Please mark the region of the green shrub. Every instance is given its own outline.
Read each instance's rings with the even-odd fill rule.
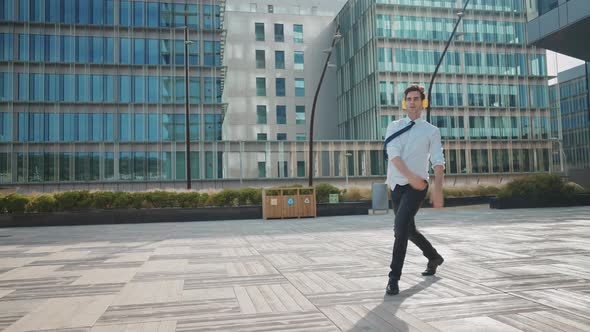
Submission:
[[[183,193],[178,193],[176,196],[176,200],[179,206],[184,208],[193,207],[199,207],[201,202],[201,195],[197,192],[181,192]]]
[[[15,193],[13,193],[4,197],[4,202],[5,208],[7,213],[21,213],[25,212],[26,207],[30,200],[29,196]]]
[[[299,192],[302,195],[308,195],[312,194],[313,190],[312,192],[312,189],[300,189]]]
[[[92,203],[91,197],[89,191],[69,191],[65,192],[59,193],[54,194],[54,198],[56,199],[57,207],[59,211],[87,209],[91,207]]]
[[[370,189],[355,187],[353,187],[342,190],[342,199],[346,202],[355,202],[357,201],[371,199],[372,194]]]
[[[585,188],[578,184],[574,182],[568,182],[565,184],[565,188],[566,192],[580,193],[584,193],[586,192]]]
[[[557,199],[563,199],[564,197],[573,196],[577,187],[575,186],[566,184],[565,180],[558,175],[554,174],[537,174],[516,179],[509,183],[497,193],[499,198],[516,198],[542,202],[545,201],[551,201]]]
[[[238,195],[238,203],[240,206],[251,205],[261,205],[262,199],[262,191],[261,189],[251,188],[247,188],[239,190]]]
[[[266,190],[266,195],[269,196],[276,196],[280,195],[281,191],[280,189],[283,189],[282,192],[283,195],[293,195],[297,194],[298,191],[293,188],[302,188],[304,187],[300,184],[294,184],[290,185],[287,185],[276,187],[271,188]],[[305,195],[307,194],[311,194],[312,190],[310,189],[299,189],[299,194]]]
[[[266,190],[266,195],[269,196],[278,196],[280,194],[280,190],[276,189],[270,189]]]
[[[329,195],[332,194],[338,194],[340,197],[340,202],[342,199],[342,195],[340,189],[332,185],[325,183],[321,183],[315,186],[316,194],[316,199],[317,203],[325,203],[329,202]]]
[[[446,197],[461,197],[466,196],[465,193],[465,189],[461,187],[443,187],[443,196]],[[429,192],[433,190],[431,189],[433,188],[429,187]]]
[[[477,186],[478,190],[479,196],[493,196],[498,194],[502,188],[501,186]]]
[[[129,199],[130,207],[136,209],[153,207],[147,197],[146,193],[140,192],[135,192],[133,193],[129,193]]]
[[[177,198],[177,194],[175,192],[157,191],[145,193],[145,200],[149,202],[153,207],[161,208],[168,207],[174,207],[178,206]]]
[[[39,213],[46,212],[51,212],[57,209],[56,199],[52,195],[48,194],[42,194],[35,196],[31,197],[25,208],[27,212]]]
[[[200,193],[200,199],[199,197],[198,207],[202,207],[206,206],[207,201],[208,201],[210,196],[209,193]]]
[[[92,193],[91,194],[92,207],[96,209],[108,209],[113,208],[115,204],[115,200],[117,199],[117,195],[115,192],[105,191],[100,192],[96,192]]]
[[[131,206],[131,195],[130,193],[117,191],[118,192],[113,192],[113,199],[112,208],[117,209],[123,209],[130,208]]]
[[[444,197],[460,197],[483,196],[492,196],[497,194],[501,189],[501,187],[489,185],[490,186],[478,185],[480,186],[458,187],[443,187],[443,193]]]
[[[225,189],[221,191],[216,193],[209,196],[206,203],[207,206],[226,206],[228,207],[237,206],[239,199],[239,194],[237,190],[229,189]]]
[[[6,212],[6,208],[5,195],[0,194],[0,214],[4,213]]]

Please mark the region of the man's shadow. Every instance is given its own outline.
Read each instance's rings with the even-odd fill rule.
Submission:
[[[426,277],[426,278],[417,284],[406,290],[400,290],[399,294],[392,296],[384,295],[383,301],[370,311],[351,328],[347,330],[347,332],[370,331],[380,331],[403,332],[409,331],[409,327],[404,317],[410,315],[400,310],[402,303],[408,298],[417,294],[440,280],[438,276]],[[417,319],[413,317],[410,319]]]

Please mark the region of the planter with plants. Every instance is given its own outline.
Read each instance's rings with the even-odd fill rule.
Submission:
[[[559,207],[565,206],[590,205],[590,195],[585,192],[584,188],[573,182],[568,182],[558,175],[554,174],[540,174],[522,177],[507,184],[490,202],[490,208],[504,209],[513,208]]]
[[[247,188],[238,190],[228,189],[217,192],[177,192],[159,191],[147,192],[73,191],[50,194],[26,195],[15,193],[0,196],[0,227],[59,225],[129,223],[164,222],[204,221],[243,219],[259,219],[263,217],[262,204],[262,189],[254,188]],[[350,188],[343,190],[329,184],[321,183],[315,186],[316,214],[320,216],[366,215],[371,207],[371,192],[369,188]],[[499,190],[495,187],[481,187],[445,189],[446,201],[447,206],[487,203],[490,194]],[[337,195],[339,203],[329,203],[330,195]],[[277,187],[265,190],[270,194],[275,194]],[[307,193],[303,188],[301,194]]]

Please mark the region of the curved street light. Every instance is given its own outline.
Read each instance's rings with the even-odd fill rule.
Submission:
[[[308,182],[308,186],[311,187],[313,186],[313,171],[314,167],[313,156],[313,135],[315,111],[317,101],[319,94],[320,88],[324,78],[326,70],[329,65],[329,61],[336,42],[338,40],[343,37],[342,36],[339,31],[341,27],[338,25],[332,39],[331,45],[329,49],[324,50],[324,53],[327,53],[327,57],[322,71],[314,97],[312,106],[310,122],[309,141],[309,151]]]
[[[188,39],[188,25],[184,27],[184,48],[185,56],[184,60],[185,78],[185,124],[186,146],[186,160],[187,190],[191,189],[191,169],[190,146],[190,133],[189,110],[189,96],[190,98],[189,89],[189,66],[188,45],[194,43]]]
[[[458,19],[455,25],[449,38],[446,43],[444,50],[435,68],[435,70],[431,78],[427,93],[428,105],[426,109],[427,113],[427,122],[430,122],[431,97],[431,93],[434,82],[440,66],[450,44],[455,34],[459,24],[465,13],[466,8],[470,0],[466,0],[464,5],[462,11],[457,13]]]

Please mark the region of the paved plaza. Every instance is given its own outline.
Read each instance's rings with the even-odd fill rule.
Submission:
[[[421,277],[427,260],[410,244],[398,296],[384,296],[393,241],[392,214],[264,221],[260,220],[5,229],[0,229],[0,329],[7,331],[159,331],[470,331],[590,331],[590,207],[510,210],[491,210],[483,206],[420,210],[417,225],[446,259],[435,277]]]

